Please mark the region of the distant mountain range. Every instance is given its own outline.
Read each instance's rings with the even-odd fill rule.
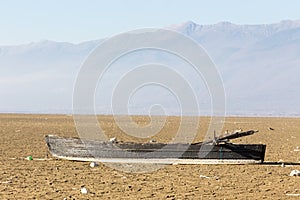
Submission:
[[[284,21],[275,24],[255,25],[238,25],[227,22],[223,22],[212,25],[200,25],[190,21],[185,23],[168,27],[192,38],[204,47],[218,68],[223,79],[226,95],[226,111],[228,115],[275,115],[300,116],[300,21]],[[48,41],[12,46],[0,46],[0,112],[68,113],[72,111],[72,97],[74,84],[81,65],[92,50],[100,44],[103,39],[76,44]],[[132,113],[143,114],[150,104],[156,101],[157,96],[148,91],[143,94],[144,100],[139,99],[138,104],[132,103],[131,108]],[[98,106],[98,113],[110,113],[110,104],[104,98]],[[167,100],[166,104],[169,109],[168,114],[178,114],[177,104]],[[209,110],[204,101],[200,103],[203,110]],[[197,89],[197,81],[192,80]],[[145,61],[150,59],[146,57]],[[199,94],[201,99],[201,90]]]

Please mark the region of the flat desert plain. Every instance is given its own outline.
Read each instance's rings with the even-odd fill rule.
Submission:
[[[44,137],[49,134],[78,137],[72,116],[62,115],[37,115],[1,114],[0,120],[0,199],[300,199],[300,177],[289,177],[291,170],[300,169],[300,118],[282,118],[230,117],[226,118],[223,131],[241,129],[246,130],[250,129],[259,130],[255,135],[232,140],[236,143],[262,143],[267,145],[265,163],[254,165],[168,165],[156,171],[147,173],[129,173],[118,171],[100,163],[98,167],[91,168],[88,162],[79,162],[56,159],[50,156],[46,157],[48,153]],[[123,133],[114,121],[112,116],[99,116],[99,123],[108,137],[115,137],[124,141],[148,142],[146,140],[154,139],[160,142],[168,142],[173,136],[180,123],[180,117],[169,117],[163,129],[151,138],[143,139],[138,139]],[[201,141],[206,133],[210,121],[208,117],[199,117],[200,127],[194,141]],[[148,117],[137,116],[132,118],[138,125],[145,126],[151,121]],[[87,194],[80,193],[83,186],[89,190]],[[32,156],[34,160],[26,160],[26,156]],[[280,163],[286,163],[284,167]]]

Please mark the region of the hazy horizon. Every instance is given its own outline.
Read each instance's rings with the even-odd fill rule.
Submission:
[[[279,23],[267,25],[233,25],[229,23],[220,23],[213,25],[199,25],[191,21],[168,27],[193,39],[203,46],[213,60],[223,80],[226,96],[226,115],[263,116],[300,116],[300,100],[298,79],[300,59],[299,53],[300,49],[300,21],[283,21]],[[0,95],[4,97],[0,106],[0,112],[43,113],[72,113],[72,98],[76,78],[83,62],[96,46],[102,42],[100,37],[97,41],[89,41],[79,44],[64,43],[49,41],[13,46],[0,46]],[[148,89],[143,92],[134,96],[133,101],[127,106],[132,114],[147,114],[149,108],[157,102],[165,106],[166,115],[179,115],[178,106],[169,94],[157,89]],[[162,54],[152,53],[146,57],[141,54],[126,60],[108,76],[107,86],[111,86],[111,81],[114,80],[124,72],[122,68],[126,69],[139,64],[153,62],[164,63],[175,69],[183,68],[187,70],[187,66],[179,60]],[[210,115],[210,98],[203,84],[203,80],[199,80],[192,75],[192,70],[185,75],[195,89],[202,115]],[[100,100],[96,106],[96,113],[111,114],[110,100],[101,96]],[[186,112],[194,116],[193,110]],[[125,109],[117,113],[126,113]],[[158,93],[161,98],[155,98]],[[133,61],[138,59],[138,63]],[[109,92],[109,87],[105,92]]]
[[[73,93],[76,87],[77,78],[87,58],[98,45],[128,31],[147,28],[170,29],[190,38],[204,49],[214,66],[217,76],[210,77],[211,79],[219,77],[223,84],[215,84],[223,87],[227,115],[237,115],[300,116],[300,87],[298,75],[300,71],[300,2],[295,0],[279,1],[255,1],[240,2],[235,0],[217,1],[209,1],[154,0],[146,3],[138,0],[119,1],[115,0],[110,1],[54,0],[41,2],[32,0],[24,1],[11,0],[0,3],[0,27],[2,31],[0,39],[0,112],[47,113],[71,113],[74,99]],[[213,107],[211,91],[207,84],[207,79],[193,71],[181,56],[173,57],[166,52],[149,52],[145,51],[129,56],[113,66],[104,77],[106,82],[97,85],[105,86],[103,90],[95,90],[95,113],[112,113],[112,102],[109,98],[117,83],[127,76],[137,66],[158,63],[179,74],[191,86],[198,103],[200,115],[210,115]],[[127,110],[116,107],[117,113],[142,114],[155,114],[163,112],[167,115],[177,115],[181,113],[181,105],[172,88],[185,92],[187,88],[174,79],[171,88],[155,87],[136,87],[127,102]],[[194,53],[180,40],[169,42],[172,38],[161,34],[156,44],[177,45],[178,49],[186,48],[184,52]],[[135,35],[111,45],[106,49],[117,50],[121,46],[135,42]],[[160,76],[162,81],[171,77],[167,74],[162,75],[163,68],[152,75],[153,79]],[[186,113],[194,114],[195,110],[190,105],[186,105]],[[138,76],[127,80],[127,85],[140,79]],[[149,77],[149,73],[143,72],[140,77]],[[158,109],[155,105],[161,105],[163,109]],[[148,41],[140,39],[141,43]],[[200,55],[195,53],[194,58]]]

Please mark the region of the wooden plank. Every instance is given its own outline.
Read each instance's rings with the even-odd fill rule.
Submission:
[[[198,143],[200,144],[204,144],[215,143],[219,143],[224,141],[228,141],[232,139],[236,139],[242,137],[248,136],[258,132],[257,130],[250,130],[248,131],[238,131],[230,133],[220,136],[216,137],[213,139],[207,141],[201,142]]]

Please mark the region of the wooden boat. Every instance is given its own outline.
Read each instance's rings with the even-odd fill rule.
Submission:
[[[78,138],[67,138],[51,135],[46,135],[46,140],[50,153],[55,157],[70,160],[84,161],[132,163],[146,163],[169,164],[208,164],[212,163],[219,164],[240,164],[261,163],[264,161],[266,145],[260,144],[234,144],[229,142],[228,140],[250,135],[258,131],[251,131],[231,133],[220,137],[216,137],[212,140],[198,143],[188,144],[179,143],[175,144],[151,143],[142,143],[108,142],[89,140],[82,140]]]

